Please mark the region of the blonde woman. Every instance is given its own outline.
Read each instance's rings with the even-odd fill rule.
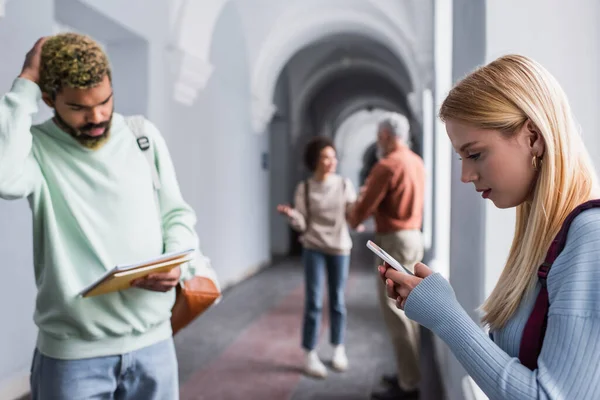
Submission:
[[[467,371],[486,394],[493,399],[600,399],[600,232],[600,196],[597,177],[576,127],[565,94],[554,78],[540,64],[521,56],[512,55],[503,57],[476,71],[457,84],[442,104],[440,115],[453,146],[462,159],[462,182],[473,184],[476,190],[500,208],[516,207],[517,217],[514,239],[506,265],[495,288],[483,306],[483,321],[490,329],[489,337],[473,322],[459,304],[449,283],[422,264],[417,264],[415,277],[402,274],[384,266],[378,268],[387,286],[388,296],[397,300],[397,305],[405,310],[407,316],[430,329],[446,342]]]

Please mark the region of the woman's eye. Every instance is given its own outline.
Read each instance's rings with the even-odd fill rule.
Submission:
[[[468,155],[466,158],[474,160],[478,160],[480,156],[481,153],[476,153],[474,154]],[[461,157],[459,157],[459,160],[461,161],[465,160]]]

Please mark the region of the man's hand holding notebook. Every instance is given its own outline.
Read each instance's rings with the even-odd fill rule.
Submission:
[[[130,265],[117,266],[107,272],[96,281],[80,292],[80,296],[89,297],[121,290],[134,286],[151,290],[160,291],[166,291],[174,287],[178,283],[181,272],[179,266],[193,259],[194,252],[193,248],[185,251],[164,254],[155,258]]]
[[[179,265],[167,272],[152,273],[144,277],[135,280],[131,282],[131,286],[143,289],[161,292],[167,292],[176,286],[179,282],[181,275],[181,269]]]

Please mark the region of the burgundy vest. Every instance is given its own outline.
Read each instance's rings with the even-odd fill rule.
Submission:
[[[537,369],[537,360],[541,352],[547,324],[548,313],[550,305],[546,282],[548,274],[553,263],[565,246],[568,231],[571,223],[576,216],[583,211],[596,207],[600,207],[600,200],[591,200],[576,207],[566,218],[559,232],[551,244],[544,261],[538,270],[538,277],[541,284],[541,288],[530,316],[525,326],[521,340],[519,355],[519,359],[523,365],[532,370]]]

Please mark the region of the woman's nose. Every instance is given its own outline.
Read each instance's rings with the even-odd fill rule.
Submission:
[[[469,166],[463,161],[462,163],[461,180],[464,183],[469,183],[474,181],[477,179],[477,175],[474,168],[473,168]]]

